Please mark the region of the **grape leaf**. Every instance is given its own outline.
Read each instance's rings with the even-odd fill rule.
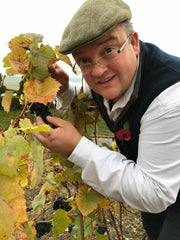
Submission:
[[[21,130],[26,133],[30,133],[44,131],[50,131],[51,127],[50,126],[45,124],[46,125],[34,126],[33,126],[30,120],[31,119],[25,118],[24,119],[20,119],[19,123],[20,129]]]
[[[24,156],[28,155],[30,151],[30,149],[29,145],[22,136],[11,136],[9,133],[5,134],[5,142],[4,146],[1,147],[0,156],[0,175],[11,177],[14,177],[17,173],[18,164],[20,164],[21,160]],[[7,132],[9,132],[12,134],[13,131],[8,130]]]
[[[54,181],[58,182],[56,183],[63,182],[72,182],[77,181],[82,182],[81,173],[81,172],[75,170],[77,169],[72,168],[70,168],[72,169],[68,168],[64,170],[62,174],[60,173],[55,175],[57,176],[54,177]]]
[[[95,230],[95,235],[98,240],[106,240],[107,239],[105,235],[101,234],[96,231]]]
[[[81,100],[87,97],[87,94],[83,92],[79,94],[78,95],[78,100]]]
[[[90,187],[88,185],[84,184],[78,190],[76,197],[76,202],[79,209],[83,215],[84,216],[86,216],[92,212],[96,209],[97,209],[99,201],[98,202],[98,197],[101,195],[99,194]]]
[[[24,92],[25,98],[26,98],[31,102],[37,102],[42,103],[46,105],[48,102],[52,102],[56,96],[60,86],[62,85],[54,79],[49,76],[49,77],[45,79],[42,81],[27,81],[24,85]]]
[[[32,240],[36,238],[36,231],[34,226],[34,222],[32,221],[27,222],[29,223],[24,223],[24,231],[30,238],[30,240]]]
[[[43,43],[40,47],[40,48],[35,47],[34,45],[30,45],[30,54],[29,56],[31,60],[31,62],[34,68],[35,67],[41,66],[48,67],[49,63],[50,60],[52,59],[56,59],[56,57],[55,53],[52,48],[48,45],[43,45]]]
[[[26,212],[26,207],[23,189],[20,187],[19,182],[19,178],[17,177],[12,179],[8,177],[0,175],[0,206],[1,204],[0,213],[0,240],[5,235],[7,240],[12,234],[17,236],[15,233],[20,230],[19,229],[19,224],[25,222],[29,221],[28,220]],[[17,239],[15,238],[9,238],[11,239]]]
[[[88,215],[99,207],[101,208],[110,209],[112,206],[110,200],[106,198],[87,185],[85,184],[78,189],[78,191],[76,197],[76,202],[79,209],[83,215],[83,216],[87,216]]]
[[[11,50],[11,51],[3,60],[4,63],[4,67],[10,67],[10,69],[8,69],[10,73],[6,73],[9,75],[22,74],[26,74],[30,68],[30,59],[28,57],[26,50],[23,48],[18,46],[14,46]]]
[[[57,240],[59,235],[71,224],[71,220],[68,215],[64,210],[60,209],[58,209],[55,214],[53,221],[53,226],[54,240]]]
[[[8,130],[4,132],[4,134],[6,141],[7,141],[15,136],[16,136],[16,130],[13,128],[9,128]]]
[[[3,136],[0,134],[0,145],[4,145],[5,141]]]
[[[47,77],[48,77],[49,73],[49,70],[47,66],[39,66],[35,67],[37,68],[33,67],[31,73],[34,79],[39,80],[41,80]]]
[[[22,165],[24,166],[20,166],[18,169],[18,175],[20,180],[20,184],[23,188],[27,186],[28,184],[28,170],[26,165]]]
[[[39,191],[41,192],[37,195],[36,196],[32,202],[32,204],[33,210],[37,212],[38,213],[40,213],[43,206],[44,206],[46,199],[45,193],[43,191]]]
[[[27,49],[28,49],[29,45],[33,43],[32,42],[29,38],[24,37],[24,34],[20,34],[20,35],[13,38],[11,40],[8,44],[8,47],[11,49],[15,46],[21,47]]]
[[[23,34],[24,39],[25,38],[28,38],[31,42],[35,42],[40,43],[43,41],[43,35],[39,34],[31,33],[25,33],[27,34]]]
[[[4,96],[3,96],[1,104],[4,109],[4,111],[6,111],[8,113],[10,109],[11,104],[13,95],[13,91],[6,91]]]
[[[38,144],[34,141],[32,141],[31,144],[31,151],[30,156],[31,154],[34,163],[34,167],[32,172],[31,170],[31,175],[29,176],[31,184],[32,189],[33,188],[38,185],[41,179],[43,172],[43,155],[44,147],[40,146],[42,145],[36,145]]]
[[[58,50],[59,48],[59,46],[55,46],[55,49],[54,50],[59,59],[59,60],[63,61],[69,65],[70,67],[74,67],[73,66],[69,57],[66,55],[61,54]]]

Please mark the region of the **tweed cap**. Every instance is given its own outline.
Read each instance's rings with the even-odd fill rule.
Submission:
[[[121,0],[87,0],[78,10],[74,15],[69,23],[65,29],[60,43],[59,52],[63,54],[67,54],[71,53],[80,48],[101,38],[106,35],[109,31],[119,23],[129,19],[131,19],[131,12],[129,6]]]

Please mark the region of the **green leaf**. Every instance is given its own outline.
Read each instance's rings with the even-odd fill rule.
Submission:
[[[71,234],[76,238],[74,239],[81,239],[81,228],[80,217],[78,216],[73,223],[74,226],[73,226]],[[92,232],[93,225],[92,223],[92,219],[89,217],[84,217],[83,222],[84,220],[84,234],[86,239],[90,239],[88,237],[88,235],[89,237]]]
[[[16,133],[14,129],[10,129],[4,133],[5,137],[5,141],[3,146],[1,146],[0,155],[0,174],[5,175],[11,177],[12,177],[17,174],[16,173],[18,166],[21,162],[21,159],[30,152],[30,148],[28,144],[22,136],[17,136],[15,135]]]
[[[102,240],[106,240],[107,239],[106,236],[101,234],[96,231],[95,230],[95,235],[97,239]]]
[[[9,139],[13,137],[16,136],[16,132],[15,128],[9,128],[8,130],[4,132],[4,135],[7,142],[8,140]]]
[[[45,203],[46,199],[46,198],[45,194],[42,190],[34,199],[32,202],[32,204],[33,210],[38,212],[39,214],[41,211],[41,210]]]
[[[38,184],[39,184],[40,181],[43,173],[43,155],[44,147],[40,146],[42,145],[36,145],[38,144],[34,141],[32,141],[31,144],[31,152],[32,158],[34,162],[34,168],[31,174],[31,187],[33,188]]]
[[[3,59],[4,67],[7,68],[5,67],[10,67],[11,65],[9,59],[10,53],[6,55]]]
[[[79,173],[79,170],[73,167],[74,168],[68,168],[64,170],[62,174],[58,174],[54,177],[54,181],[58,182],[56,183],[63,182],[73,182],[77,181],[82,182],[81,173],[80,171]]]
[[[48,67],[44,66],[39,66],[37,67],[32,69],[32,74],[35,80],[40,80],[45,78],[48,77],[49,73]]]
[[[58,209],[55,214],[53,221],[53,226],[54,240],[57,240],[59,235],[71,224],[71,220],[68,215],[64,210],[60,209]]]
[[[11,155],[15,157],[13,158],[20,159],[24,156],[30,152],[30,148],[28,144],[25,139],[21,136],[14,136],[13,138],[9,139],[9,140],[6,144],[7,150],[10,156]]]
[[[43,39],[43,35],[39,34],[31,33],[27,33],[23,35],[25,37],[23,38],[28,38],[29,39],[33,42],[41,43]]]
[[[79,209],[83,215],[84,216],[86,216],[92,212],[96,209],[97,209],[99,201],[99,197],[101,197],[102,196],[90,187],[88,185],[84,184],[78,190],[76,197],[76,202]]]
[[[48,65],[50,60],[53,59],[57,58],[56,57],[55,53],[52,48],[48,45],[41,45],[40,48],[36,48],[34,45],[30,45],[30,51],[31,55],[30,53],[31,62],[34,67],[36,67],[40,65],[42,66],[46,66]]]
[[[90,187],[88,185],[84,184],[78,190],[76,197],[76,202],[79,209],[83,215],[83,216],[87,216],[88,215],[98,208],[111,209],[112,207],[111,201],[107,198],[103,196]]]

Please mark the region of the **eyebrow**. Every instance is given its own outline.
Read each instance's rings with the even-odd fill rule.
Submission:
[[[111,36],[106,39],[102,41],[97,45],[100,46],[108,42],[113,40],[117,40],[117,37],[113,36]]]
[[[99,42],[97,46],[99,47],[100,46],[108,42],[113,40],[117,40],[117,37],[113,36],[111,36],[106,39]],[[74,53],[73,56],[76,56],[82,54],[82,52],[77,50],[78,51]]]

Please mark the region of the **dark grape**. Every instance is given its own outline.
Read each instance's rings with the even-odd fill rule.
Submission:
[[[40,222],[35,225],[36,231],[36,237],[39,238],[45,234],[50,232],[52,227],[52,224],[47,222]]]
[[[107,229],[106,226],[98,225],[97,228],[97,232],[100,234],[104,235],[104,233],[105,233]]]
[[[46,118],[47,116],[51,116],[51,112],[49,110],[49,105],[45,105],[41,103],[33,103],[30,108],[30,112],[31,114],[35,114],[36,116],[40,116],[46,124],[49,124],[49,123]],[[56,126],[50,124],[51,127],[54,128],[56,128]]]
[[[66,202],[64,198],[59,197],[54,203],[53,208],[54,210],[61,209],[65,210],[66,211],[70,211],[72,209],[68,202]]]

